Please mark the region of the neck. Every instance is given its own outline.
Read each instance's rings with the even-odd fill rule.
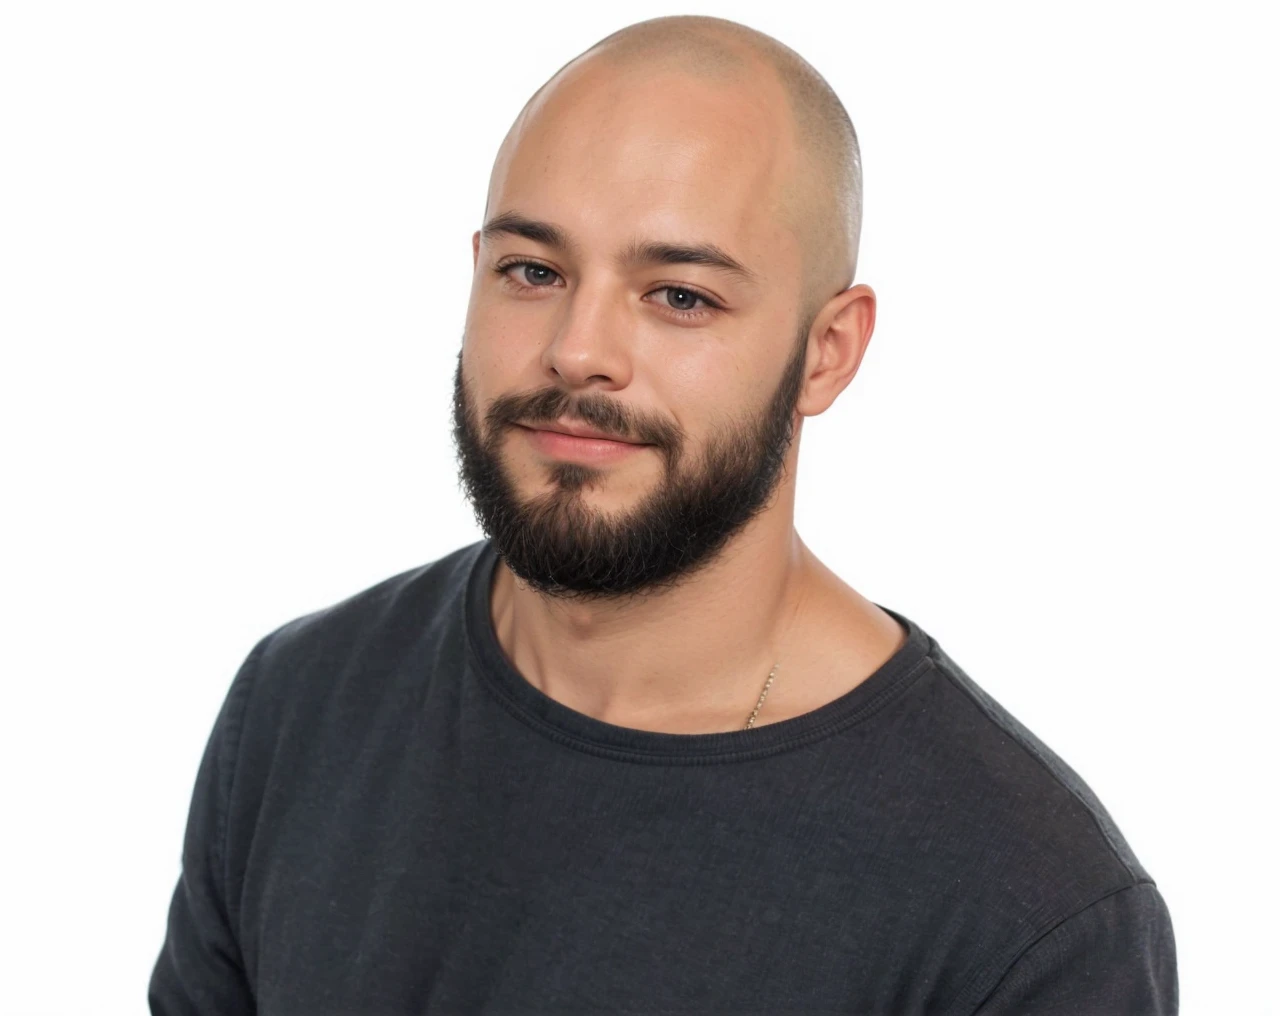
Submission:
[[[754,708],[771,669],[778,663],[777,674],[753,726],[772,722],[770,704],[786,697],[778,694],[790,679],[789,662],[794,656],[794,628],[818,576],[817,563],[789,522],[784,526],[748,525],[711,564],[661,595],[616,602],[563,601],[531,590],[498,561],[491,596],[491,612],[497,637],[507,657],[526,680],[557,701],[604,722],[641,729],[686,733],[741,729]]]
[[[490,605],[498,640],[509,660],[532,685],[573,709],[618,726],[676,732],[742,728],[752,711],[774,663],[779,667],[754,726],[768,722],[769,702],[787,679],[787,631],[804,601],[810,554],[789,522],[784,531],[748,525],[710,564],[663,594],[624,601],[577,601],[553,599],[525,585],[499,559]]]

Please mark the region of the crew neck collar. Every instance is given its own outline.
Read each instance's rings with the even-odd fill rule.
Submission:
[[[464,608],[466,635],[471,656],[485,684],[507,710],[540,733],[564,745],[594,754],[630,761],[672,765],[721,763],[754,759],[805,745],[833,734],[867,718],[932,665],[930,636],[909,618],[881,604],[875,604],[899,621],[907,631],[906,641],[882,666],[850,691],[812,711],[773,723],[737,731],[683,734],[644,730],[612,724],[579,712],[548,696],[525,678],[508,659],[497,638],[491,614],[491,593],[498,555],[491,539],[476,543],[467,577]]]

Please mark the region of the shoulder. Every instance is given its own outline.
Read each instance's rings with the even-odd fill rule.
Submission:
[[[322,777],[372,738],[377,741],[409,715],[437,678],[450,680],[465,651],[464,604],[468,577],[484,546],[483,541],[457,549],[438,559],[384,579],[329,606],[289,620],[261,638],[248,655],[232,683],[218,725],[220,769],[232,833],[251,831],[263,802],[275,792],[281,801],[296,793],[299,780]]]
[[[971,790],[989,797],[993,806],[1012,823],[1011,830],[1027,838],[1028,849],[1059,850],[1078,861],[1092,856],[1102,877],[1115,877],[1117,887],[1152,880],[1098,796],[1077,771],[970,676],[931,638],[931,660],[950,706],[944,722],[954,737],[953,748],[970,766]]]
[[[1145,1013],[1154,1016],[1172,1016],[1180,1010],[1176,942],[1168,906],[1154,883],[1140,882],[1109,894],[1081,908],[1041,934],[1035,935],[1002,973],[993,989],[983,982],[977,1016],[1015,1016],[1022,1013],[1051,1012]]]
[[[349,703],[358,698],[376,699],[410,654],[457,641],[457,652],[462,653],[464,599],[468,578],[485,544],[481,541],[457,549],[440,558],[393,575],[328,606],[291,619],[262,637],[251,651],[236,682],[241,684],[247,723],[281,732],[303,711],[316,720],[326,701],[337,699]]]
[[[896,731],[911,746],[907,792],[920,795],[915,820],[933,829],[931,860],[919,859],[935,877],[939,868],[951,874],[955,916],[966,941],[982,945],[971,969],[961,998],[976,1005],[1006,976],[1000,998],[1046,998],[1088,974],[1095,946],[1115,949],[1116,968],[1106,975],[1122,990],[1127,977],[1139,992],[1153,956],[1171,968],[1172,924],[1154,878],[1142,864],[1103,802],[1078,772],[968,674],[930,637],[930,671],[903,698]],[[1007,1010],[994,1005],[988,1012],[1040,1011],[1015,1005]],[[1159,990],[1167,992],[1168,970],[1164,971]]]
[[[262,671],[266,673],[295,668],[322,658],[327,666],[362,650],[387,651],[404,642],[421,636],[433,627],[448,623],[447,613],[452,607],[461,610],[467,576],[483,544],[478,542],[458,549],[436,560],[396,574],[328,606],[289,620],[264,637],[259,644]]]

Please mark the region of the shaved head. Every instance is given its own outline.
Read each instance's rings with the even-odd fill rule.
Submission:
[[[627,26],[603,38],[556,71],[527,101],[503,142],[504,151],[517,142],[529,116],[535,115],[547,93],[575,69],[591,62],[624,73],[656,74],[677,73],[740,92],[744,105],[766,104],[771,93],[777,91],[785,98],[786,117],[777,125],[796,150],[793,168],[778,184],[776,215],[795,235],[803,256],[800,320],[809,321],[822,303],[851,284],[856,268],[862,209],[860,153],[856,133],[846,108],[825,79],[800,55],[771,36],[730,20],[707,16],[685,15],[655,18]]]

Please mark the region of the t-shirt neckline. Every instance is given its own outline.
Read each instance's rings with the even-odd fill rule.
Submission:
[[[849,692],[807,713],[758,727],[724,732],[684,734],[642,730],[608,723],[568,707],[539,690],[512,665],[498,641],[491,616],[491,589],[499,556],[491,538],[478,543],[468,574],[464,607],[466,636],[471,658],[487,687],[507,710],[543,735],[569,747],[622,760],[663,764],[710,764],[748,760],[805,745],[845,729],[871,715],[931,666],[932,638],[911,619],[883,605],[875,604],[899,621],[907,631],[906,641],[882,666]]]

